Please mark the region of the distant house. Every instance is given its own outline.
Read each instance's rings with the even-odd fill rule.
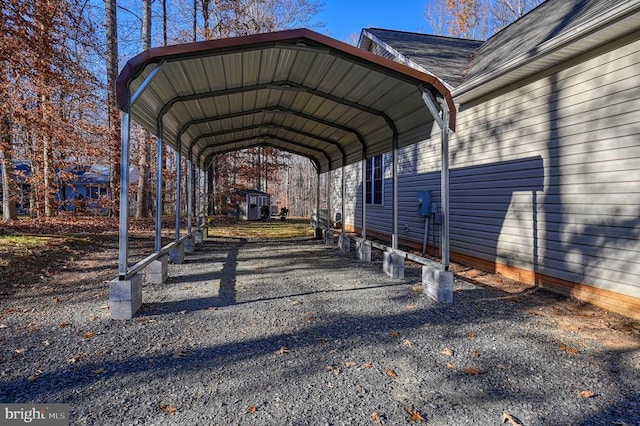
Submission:
[[[450,235],[452,260],[534,284],[640,319],[640,84],[640,0],[549,0],[483,43],[474,41],[379,29],[363,29],[359,47],[437,76],[450,88],[457,106],[456,132],[450,137]],[[440,137],[435,132],[429,140],[399,150],[399,235],[401,242],[421,247],[425,230],[425,219],[416,213],[416,193],[430,189],[436,210],[440,199]],[[366,172],[358,163],[346,167],[346,197],[345,222],[347,229],[357,231],[362,227],[362,202],[366,202],[367,233],[388,236],[392,221],[390,162],[386,155],[368,159]],[[439,244],[436,214],[428,228],[431,251]],[[366,173],[366,200],[361,194],[362,173]],[[338,196],[331,204],[337,208],[341,203]]]
[[[63,172],[57,171],[55,181],[56,189],[55,198],[59,211],[74,211],[81,209],[93,214],[106,213],[107,209],[101,206],[100,201],[110,198],[110,185],[109,166],[93,165],[91,166],[77,166],[67,169]],[[27,160],[14,160],[15,178],[18,187],[19,197],[17,201],[17,209],[19,214],[30,214],[30,196],[31,186],[28,180],[32,173],[31,163]],[[137,169],[131,167],[130,175],[132,182],[136,182],[138,177]]]

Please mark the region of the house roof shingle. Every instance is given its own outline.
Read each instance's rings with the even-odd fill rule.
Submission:
[[[463,80],[472,54],[484,43],[481,41],[455,38],[375,28],[370,28],[364,30],[389,47],[402,55],[425,70],[437,76],[451,87],[455,87]]]

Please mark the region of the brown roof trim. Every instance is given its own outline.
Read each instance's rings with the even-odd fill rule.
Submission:
[[[401,78],[419,85],[428,85],[441,94],[448,104],[450,114],[449,127],[455,131],[456,110],[451,94],[444,84],[437,78],[401,64],[310,30],[305,28],[290,30],[183,44],[152,48],[145,51],[130,59],[125,65],[117,78],[116,85],[117,106],[121,109],[128,103],[130,96],[128,86],[130,81],[136,78],[146,65],[164,60],[169,61],[205,56],[212,51],[236,51],[258,47],[262,45],[267,46],[279,43],[294,43],[298,41],[306,41],[310,44],[332,49],[336,53],[342,56],[348,57],[357,62],[365,63],[386,71],[391,75],[397,78]]]

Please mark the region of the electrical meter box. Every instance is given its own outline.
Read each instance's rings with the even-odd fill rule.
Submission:
[[[431,215],[432,202],[431,191],[419,191],[417,194],[417,214],[424,217],[427,217]]]

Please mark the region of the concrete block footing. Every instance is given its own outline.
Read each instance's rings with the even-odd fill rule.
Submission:
[[[405,265],[405,257],[401,255],[386,251],[384,252],[383,265],[383,271],[388,275],[393,278],[400,279],[404,279]]]
[[[372,246],[371,241],[364,240],[360,239],[361,240],[356,240],[356,257],[362,261],[371,262],[371,258]]]
[[[180,264],[184,263],[185,252],[185,248],[183,242],[179,242],[174,246],[170,249],[169,254],[170,262],[176,264]]]
[[[198,244],[202,244],[203,240],[203,231],[199,229],[194,232],[195,242],[196,246]]]
[[[196,247],[196,242],[195,237],[196,236],[192,235],[184,239],[184,252],[187,253],[192,253],[195,251]]]
[[[334,243],[334,237],[333,230],[329,229],[325,231],[325,245],[333,245]]]
[[[423,293],[440,303],[453,303],[453,271],[445,271],[429,266],[422,266],[422,277]]]
[[[128,280],[115,280],[111,281],[109,286],[110,290],[110,318],[117,320],[130,319],[142,305],[142,275],[136,274]]]
[[[169,255],[165,254],[152,262],[145,268],[145,274],[146,282],[150,284],[162,284],[167,281],[168,277],[168,267]]]
[[[351,250],[351,240],[348,236],[343,233],[342,232],[339,236],[339,245],[342,252],[349,253]]]
[[[203,240],[206,240],[208,237],[208,226],[203,226],[201,227],[202,235]]]

